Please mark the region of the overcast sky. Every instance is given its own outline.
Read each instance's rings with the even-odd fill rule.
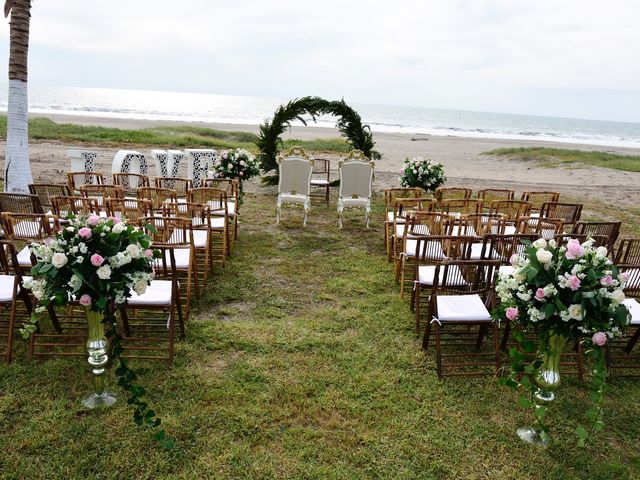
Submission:
[[[286,99],[310,94],[356,102],[633,121],[640,121],[640,0],[422,0],[418,1],[306,0],[33,0],[29,65],[31,85],[104,87],[264,96]],[[2,22],[0,63],[7,66],[9,29],[7,21]]]

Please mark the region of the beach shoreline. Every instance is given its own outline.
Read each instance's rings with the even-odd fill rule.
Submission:
[[[594,151],[602,151],[630,155],[640,155],[640,149],[625,147],[613,147],[532,140],[518,140],[398,133],[375,133],[376,149],[384,156],[376,164],[376,189],[398,185],[398,179],[404,158],[416,156],[428,157],[443,164],[450,185],[466,185],[476,190],[482,188],[515,188],[518,192],[526,190],[556,190],[569,195],[609,201],[622,205],[640,205],[640,173],[622,171],[586,165],[578,167],[549,168],[533,162],[513,160],[482,154],[493,149],[511,147],[548,147]],[[258,133],[258,125],[218,123],[143,120],[77,115],[43,114],[30,114],[30,118],[45,117],[57,122],[125,129],[142,129],[166,125],[175,126],[193,125],[221,130]],[[78,144],[47,141],[30,141],[30,156],[35,181],[49,181],[56,177],[63,182],[70,167],[70,161],[66,156],[66,149],[77,148]],[[340,132],[333,128],[294,126],[283,137],[305,140],[340,137]],[[89,148],[98,152],[97,169],[104,173],[111,174],[111,162],[117,150],[132,148],[126,145],[111,148],[85,145]],[[322,154],[325,158],[338,159],[338,154]],[[138,149],[148,156],[152,147]],[[151,176],[156,173],[151,161]],[[337,166],[333,166],[332,176],[336,174]],[[4,141],[1,150],[4,155]]]

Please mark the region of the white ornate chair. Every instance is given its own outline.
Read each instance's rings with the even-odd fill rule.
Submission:
[[[339,174],[340,182],[338,204],[337,209],[339,217],[339,227],[342,228],[342,215],[345,208],[365,208],[366,227],[369,228],[371,205],[372,186],[374,171],[374,162],[370,160],[359,150],[352,150],[344,159],[339,162]]]
[[[281,208],[283,204],[302,205],[304,213],[303,225],[306,226],[308,213],[310,209],[310,201],[311,178],[313,171],[314,161],[299,147],[294,147],[278,157],[279,172],[278,195],[276,209],[276,224],[279,223],[281,215]]]

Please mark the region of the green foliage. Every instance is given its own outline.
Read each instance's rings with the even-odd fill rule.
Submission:
[[[337,126],[345,138],[348,145],[352,148],[359,149],[369,158],[378,159],[382,156],[373,149],[375,143],[368,125],[363,125],[360,115],[343,101],[328,101],[314,95],[288,101],[288,103],[277,108],[272,119],[266,121],[260,125],[260,134],[256,144],[260,151],[259,158],[263,171],[267,173],[277,169],[277,153],[284,146],[281,136],[290,126],[292,121],[298,120],[307,125],[304,115],[309,115],[314,122],[319,115],[328,114],[339,116]],[[277,184],[278,173],[263,177],[264,184]]]
[[[593,165],[625,171],[640,172],[640,156],[625,155],[607,152],[575,150],[555,148],[537,147],[518,147],[514,148],[502,148],[482,153],[486,155],[504,156],[511,159],[529,161],[536,161],[548,167],[571,164],[584,164]]]

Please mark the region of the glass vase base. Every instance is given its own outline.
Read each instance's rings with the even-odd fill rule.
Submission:
[[[521,427],[516,430],[518,437],[523,441],[530,444],[539,446],[544,447],[549,446],[552,442],[551,438],[548,434],[544,434],[544,433],[531,427]]]
[[[116,395],[112,392],[104,391],[99,394],[94,392],[86,395],[80,399],[83,406],[88,409],[93,409],[110,407],[116,403],[117,399]]]

